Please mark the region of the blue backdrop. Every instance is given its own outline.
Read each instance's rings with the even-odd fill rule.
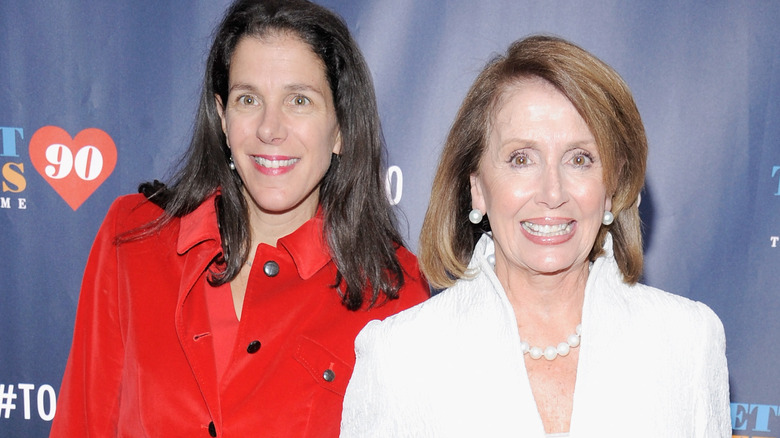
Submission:
[[[576,42],[616,68],[632,88],[647,129],[650,145],[649,167],[642,208],[646,229],[646,283],[707,303],[722,318],[727,334],[734,436],[780,437],[780,321],[780,2],[765,1],[541,2],[498,0],[476,2],[469,0],[329,0],[322,2],[344,16],[366,56],[374,76],[389,152],[389,193],[406,219],[403,230],[414,250],[440,148],[465,92],[485,62],[515,39],[533,33],[555,34]],[[228,1],[183,1],[121,0],[113,2],[32,0],[0,2],[0,353],[0,428],[4,437],[46,437],[56,407],[55,400],[69,348],[80,280],[92,239],[112,199],[136,190],[138,182],[169,177],[188,141],[210,36]]]

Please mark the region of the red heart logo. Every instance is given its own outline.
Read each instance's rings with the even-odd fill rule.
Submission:
[[[35,132],[29,141],[29,154],[33,165],[38,172],[66,202],[75,212],[83,203],[108,177],[114,169],[117,161],[117,150],[114,142],[108,134],[98,128],[89,128],[79,132],[73,139],[64,129],[54,126],[44,126]]]

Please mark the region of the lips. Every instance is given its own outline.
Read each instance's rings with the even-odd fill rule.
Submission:
[[[283,157],[273,156],[252,156],[256,168],[260,173],[271,176],[281,175],[291,171],[300,160],[300,158]]]
[[[521,230],[528,240],[539,245],[555,245],[562,244],[570,240],[575,234],[577,226],[577,221],[571,219],[567,220],[562,218],[557,219],[549,218],[521,221]]]
[[[283,159],[271,158],[267,158],[259,156],[253,156],[255,163],[262,167],[274,169],[293,166],[297,162],[301,160],[298,158]]]
[[[574,221],[560,224],[538,224],[531,222],[525,221],[520,223],[525,231],[534,236],[543,237],[553,237],[568,234],[572,231]]]

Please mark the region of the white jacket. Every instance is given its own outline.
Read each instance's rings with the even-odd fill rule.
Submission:
[[[531,391],[521,351],[514,312],[486,256],[494,252],[493,241],[484,235],[477,245],[469,267],[478,271],[476,278],[458,281],[453,287],[419,305],[385,320],[369,322],[356,339],[357,363],[345,396],[341,436],[345,438],[393,437],[502,437],[543,438],[545,434]],[[605,254],[593,263],[585,290],[581,342],[570,429],[570,438],[611,437],[731,437],[728,381],[724,331],[719,318],[705,305],[640,284],[632,286],[625,284],[613,256],[611,235],[605,245]]]

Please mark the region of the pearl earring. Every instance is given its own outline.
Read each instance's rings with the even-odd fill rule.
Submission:
[[[608,210],[604,212],[602,222],[603,225],[608,226],[612,224],[614,220],[614,216],[612,212]]]
[[[232,170],[236,170],[236,167],[232,157],[232,155],[229,159],[229,168]]]
[[[470,211],[469,216],[469,221],[474,224],[478,224],[482,221],[483,217],[483,213],[478,209],[475,208]]]

